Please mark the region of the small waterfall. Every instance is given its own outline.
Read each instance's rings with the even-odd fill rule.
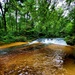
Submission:
[[[63,45],[67,45],[67,44],[64,40],[63,38],[40,38],[38,39],[37,39],[29,43],[30,44],[38,43],[39,42],[45,44],[56,44]]]

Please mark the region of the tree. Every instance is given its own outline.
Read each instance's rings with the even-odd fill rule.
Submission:
[[[5,15],[8,9],[7,7],[6,9],[6,2],[4,7],[3,8],[1,1],[0,3],[0,7],[2,14],[2,15],[4,26],[5,31],[7,31],[6,22],[6,20]]]
[[[75,34],[75,8],[74,8],[70,11],[69,16],[69,18],[73,25],[72,26],[72,32],[74,36]]]

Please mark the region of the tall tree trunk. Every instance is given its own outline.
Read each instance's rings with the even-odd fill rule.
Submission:
[[[18,29],[17,22],[17,8],[15,13],[16,19],[16,31]]]
[[[6,5],[5,3],[5,7],[3,12],[1,1],[0,4],[0,8],[2,12],[3,21],[4,25],[4,30],[7,31],[6,22],[5,13],[6,15]]]
[[[12,22],[12,20],[10,19],[11,30],[13,31],[14,29]],[[9,10],[9,17],[11,18],[11,14]]]
[[[4,26],[5,31],[7,31],[6,21],[5,14],[3,14]]]

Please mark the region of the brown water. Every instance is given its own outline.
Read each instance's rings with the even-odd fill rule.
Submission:
[[[72,54],[72,53],[74,49],[73,47],[69,46],[53,45],[55,44],[51,45],[45,45],[40,43],[36,43],[38,44],[28,45],[19,46],[19,48],[17,47],[12,49],[10,48],[6,49],[6,47],[5,46],[1,46],[0,48],[2,49],[0,50],[5,52],[6,50],[6,53],[4,54],[0,54],[0,75],[75,75],[75,62],[73,58],[68,57],[68,55]],[[14,42],[10,47],[12,47],[12,45],[15,46]],[[19,45],[17,44],[21,45],[21,43],[16,44]]]

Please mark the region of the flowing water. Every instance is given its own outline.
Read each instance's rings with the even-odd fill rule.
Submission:
[[[44,44],[56,44],[63,45],[67,45],[67,44],[64,40],[63,38],[40,38],[38,39],[33,41],[28,44],[31,44],[40,42]]]
[[[48,40],[49,44],[46,43],[45,45],[45,43],[47,40],[43,43],[39,42],[34,44],[30,43],[28,45],[28,42],[19,42],[7,45],[1,46],[0,47],[0,75],[75,75],[75,62],[74,58],[68,57],[70,56],[67,56],[72,54],[74,49],[75,49],[73,46],[70,46],[66,45],[66,42],[65,45],[61,45],[54,43],[56,44],[50,44],[50,43]],[[13,47],[14,45],[15,47]],[[16,43],[16,46],[15,45]],[[17,46],[18,45],[20,46]]]

